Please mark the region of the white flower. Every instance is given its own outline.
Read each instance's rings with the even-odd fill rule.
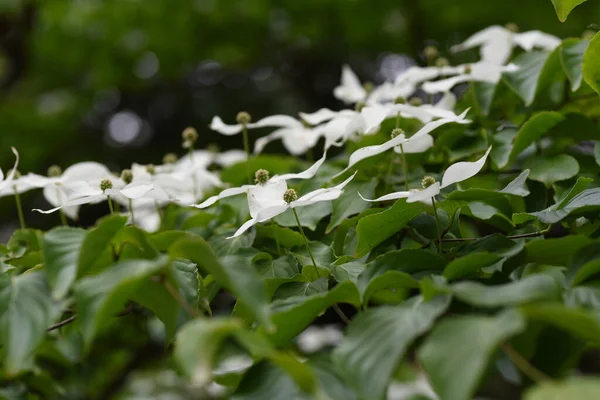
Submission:
[[[416,90],[416,87],[423,82],[432,80],[442,76],[447,76],[459,74],[463,72],[462,68],[458,66],[446,66],[442,67],[430,66],[428,67],[412,66],[399,74],[395,80],[395,85],[400,86],[409,86]]]
[[[368,94],[356,75],[348,65],[342,66],[341,84],[334,88],[334,96],[338,99],[348,104],[352,104],[366,100]]]
[[[321,159],[320,159],[305,171],[298,173],[294,173],[272,176],[265,184],[249,185],[242,185],[241,187],[229,188],[224,190],[220,193],[207,199],[199,204],[194,204],[191,206],[202,209],[209,207],[218,201],[218,200],[249,192],[249,190],[258,186],[265,186],[268,184],[272,184],[283,181],[285,184],[285,181],[295,179],[309,179],[314,177],[320,167],[324,162],[326,158],[326,152]]]
[[[286,150],[293,155],[300,155],[305,153],[316,145],[322,133],[322,129],[318,127],[314,128],[305,126],[301,121],[291,118],[286,126],[280,128],[268,135],[256,140],[254,149],[254,153],[257,154],[261,152],[267,144],[275,140],[281,139]]]
[[[292,201],[287,201],[283,198],[291,194],[285,181],[281,181],[267,184],[262,187],[258,185],[252,188],[248,192],[248,201],[250,212],[252,218],[243,224],[229,239],[239,236],[257,223],[264,222],[273,218],[281,214],[287,210],[311,205],[319,202],[335,200],[342,195],[344,187],[353,179],[357,172],[340,184],[331,188],[321,188],[308,193],[303,196]]]
[[[27,175],[24,175],[17,178],[13,178],[11,183],[4,186],[0,190],[0,197],[9,196],[16,194],[15,193],[19,194],[24,193],[30,190],[35,189],[41,188],[52,182],[54,178],[50,178],[36,174],[32,173],[28,173]]]
[[[484,29],[476,33],[460,44],[452,47],[451,51],[455,52],[480,47],[481,60],[490,63],[498,65],[503,65],[509,60],[514,46],[522,47],[525,51],[530,51],[534,48],[541,48],[545,50],[551,51],[559,45],[561,41],[557,37],[543,33],[539,31],[531,31],[520,33],[515,33],[501,26],[495,25]]]
[[[296,340],[298,347],[305,353],[315,353],[328,346],[336,346],[343,338],[343,332],[335,325],[318,326],[312,325],[299,334]]]
[[[427,135],[432,131],[437,128],[448,123],[455,122],[461,124],[467,124],[472,121],[465,119],[468,109],[461,114],[461,115],[450,118],[444,118],[425,124],[421,129],[408,139],[406,139],[404,135],[399,135],[391,139],[380,145],[368,146],[357,150],[350,155],[348,166],[336,176],[338,176],[346,171],[361,160],[377,155],[397,146],[406,144],[408,147],[417,142],[423,136]],[[414,146],[421,147],[422,143]]]
[[[466,67],[470,69],[470,73],[464,73],[436,81],[426,82],[420,88],[427,93],[431,94],[440,93],[447,93],[455,86],[461,83],[466,82],[473,81],[491,83],[499,83],[503,72],[514,72],[520,68],[515,64],[501,65],[495,64],[483,61],[475,63],[462,66],[464,72]]]
[[[359,192],[359,195],[362,199],[369,202],[374,202],[407,198],[407,203],[418,202],[431,203],[431,199],[440,193],[440,190],[451,185],[468,179],[475,176],[483,167],[492,148],[490,145],[483,157],[474,162],[458,162],[452,165],[444,172],[441,183],[436,182],[421,190],[415,189],[391,193],[372,200],[364,198]]]
[[[294,126],[297,122],[293,117],[285,115],[272,115],[264,118],[254,123],[250,123],[246,124],[247,129],[250,129],[266,127],[281,127]],[[213,130],[225,135],[230,136],[238,134],[243,130],[243,124],[226,125],[219,116],[214,116],[209,127]]]
[[[15,163],[12,169],[6,177],[6,179],[3,172],[0,168],[0,191],[6,187],[10,186],[10,185],[14,178],[15,173],[16,173],[19,161],[19,155],[17,151],[14,147],[11,147],[11,151],[12,151],[16,158]]]

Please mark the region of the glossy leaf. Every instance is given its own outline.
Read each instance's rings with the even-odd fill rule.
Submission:
[[[575,158],[569,155],[562,154],[557,156],[547,157],[536,157],[529,160],[525,163],[525,167],[530,169],[529,179],[537,180],[549,186],[555,182],[569,179],[577,175],[579,171],[579,164]]]
[[[558,17],[561,22],[565,22],[568,16],[573,9],[588,0],[552,0],[556,13]]]
[[[583,58],[583,76],[588,85],[591,87],[600,95],[600,71],[597,66],[600,65],[600,34],[597,33],[590,41]]]

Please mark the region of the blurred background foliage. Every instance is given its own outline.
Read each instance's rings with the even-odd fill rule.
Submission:
[[[326,106],[337,110],[342,106],[330,93],[339,80],[341,65],[348,62],[361,78],[379,82],[392,77],[412,63],[422,63],[419,52],[428,44],[436,44],[444,51],[476,31],[492,24],[517,23],[521,30],[537,29],[564,37],[580,35],[600,14],[600,1],[590,1],[575,9],[565,24],[559,23],[550,0],[513,0],[493,1],[471,0],[304,0],[300,1],[268,0],[0,0],[0,167],[9,168],[12,163],[11,145],[18,148],[22,157],[20,171],[44,173],[52,163],[65,167],[76,161],[91,160],[102,162],[117,172],[134,161],[159,163],[166,151],[180,151],[180,133],[187,125],[198,128],[202,147],[214,142],[222,148],[240,147],[239,139],[220,136],[207,128],[214,114],[231,123],[239,110],[248,110],[256,119],[275,113],[294,114]],[[11,198],[0,200],[0,220],[15,220]],[[26,205],[44,205],[39,193],[26,196]],[[40,227],[57,222],[45,217],[32,225]],[[275,145],[267,151],[278,151]]]

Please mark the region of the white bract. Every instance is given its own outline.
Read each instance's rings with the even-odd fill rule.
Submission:
[[[239,236],[256,224],[267,221],[283,213],[287,210],[311,205],[319,202],[335,200],[341,196],[344,188],[354,177],[356,173],[340,184],[331,188],[323,188],[312,191],[297,199],[288,203],[284,200],[284,196],[288,190],[286,182],[282,181],[261,185],[257,185],[248,191],[248,203],[250,211],[251,219],[244,223],[229,239]]]
[[[473,81],[478,82],[483,82],[495,84],[499,82],[503,72],[516,72],[519,68],[516,64],[499,65],[488,62],[483,61],[462,66],[464,72],[470,67],[470,73],[464,73],[436,81],[424,82],[420,89],[430,94],[440,93],[447,93],[455,86],[461,83]]]
[[[322,134],[320,127],[311,127],[307,126],[301,121],[290,117],[286,125],[276,130],[270,134],[256,140],[254,150],[255,154],[261,153],[266,145],[271,142],[277,140],[282,140],[283,145],[290,154],[295,155],[302,155],[315,146]]]
[[[408,139],[403,135],[399,135],[379,145],[367,146],[357,150],[350,155],[348,166],[336,176],[337,176],[343,173],[360,161],[365,159],[382,153],[397,146],[403,145],[410,149],[413,145],[415,149],[421,147],[430,139],[424,139],[421,137],[427,135],[431,132],[442,125],[453,122],[461,124],[467,124],[472,121],[465,119],[468,109],[458,116],[450,118],[443,118],[426,124],[417,132]]]
[[[368,94],[356,75],[348,65],[343,65],[342,70],[341,81],[340,85],[334,88],[334,96],[338,99],[348,104],[352,104],[366,100]]]
[[[292,173],[280,175],[276,175],[270,178],[265,184],[247,185],[242,185],[241,187],[229,188],[224,190],[220,193],[207,199],[199,204],[194,204],[191,206],[202,209],[209,207],[221,199],[234,196],[245,193],[247,193],[252,189],[258,186],[265,186],[294,179],[309,179],[315,176],[318,170],[324,162],[326,158],[326,152],[321,159],[320,159],[305,171],[298,173]]]
[[[246,129],[251,129],[267,127],[284,127],[292,125],[297,122],[293,117],[286,115],[272,115],[264,118],[256,122],[246,124]],[[225,124],[219,116],[214,116],[209,127],[213,130],[224,135],[230,136],[238,134],[243,130],[244,125],[239,123],[237,124],[229,125]]]
[[[429,204],[434,197],[439,194],[441,189],[445,188],[453,184],[464,181],[476,175],[483,167],[492,148],[491,145],[482,157],[478,160],[474,162],[458,162],[448,167],[444,173],[441,182],[435,182],[428,187],[423,189],[414,189],[406,191],[401,191],[387,194],[376,199],[366,199],[359,192],[359,196],[364,200],[370,202],[374,202],[406,198],[408,203],[416,202],[420,201]]]
[[[451,50],[454,52],[480,47],[481,60],[490,63],[498,65],[504,65],[509,59],[512,53],[513,47],[518,46],[529,52],[535,48],[539,48],[550,51],[554,50],[560,43],[560,39],[554,36],[537,31],[529,31],[521,33],[515,33],[501,26],[495,25],[484,29],[471,36],[461,44],[453,46]]]
[[[4,189],[5,187],[9,187],[14,178],[15,173],[16,173],[19,161],[19,155],[17,151],[14,147],[11,147],[11,150],[15,156],[16,160],[14,165],[12,169],[6,177],[5,179],[5,176],[2,170],[0,168],[0,191]]]

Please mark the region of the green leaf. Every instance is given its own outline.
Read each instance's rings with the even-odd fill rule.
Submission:
[[[500,285],[486,285],[475,282],[463,282],[457,283],[451,286],[451,292],[459,299],[473,305],[483,307],[494,307],[513,306],[540,300],[551,300],[559,298],[561,291],[556,281],[551,276],[543,274],[538,274],[525,277],[517,281]]]
[[[530,174],[530,170],[526,169],[519,174],[519,176],[512,181],[504,188],[499,192],[502,193],[509,194],[517,196],[524,197],[529,196],[530,192],[526,184],[526,181]]]
[[[563,399],[567,400],[588,400],[597,397],[600,392],[600,379],[593,377],[573,377],[567,380],[556,382],[557,381],[543,382],[538,386],[528,389],[524,396],[524,400],[559,400]]]
[[[258,236],[265,237],[273,240],[278,242],[279,246],[290,248],[296,247],[304,245],[304,240],[301,234],[298,232],[288,228],[281,227],[275,224],[269,225],[255,225]]]
[[[569,179],[577,175],[579,171],[579,164],[575,158],[569,155],[563,154],[553,156],[539,156],[528,159],[525,163],[525,167],[530,169],[529,179],[539,181],[543,183],[548,187],[555,182]]]
[[[423,206],[420,202],[410,203],[406,203],[406,199],[400,199],[390,208],[382,212],[362,218],[358,223],[357,227],[358,243],[354,257],[361,257],[365,255],[373,249],[379,244],[399,231],[409,222],[423,211]]]
[[[305,394],[295,385],[294,381],[279,368],[268,363],[263,362],[255,365],[247,371],[231,400],[291,400],[309,400],[315,398]]]
[[[313,231],[316,230],[318,223],[324,218],[332,213],[332,203],[328,201],[326,202],[321,202],[305,207],[299,207],[295,209],[298,215],[301,225]],[[297,222],[291,209],[287,209],[284,213],[279,215],[273,219],[279,225],[286,227],[297,227]]]
[[[329,291],[315,292],[311,295],[306,296],[301,294],[272,302],[272,317],[275,327],[274,331],[267,333],[271,340],[277,346],[286,344],[309,325],[318,315],[334,305],[338,303],[347,303],[360,308],[360,296],[356,287],[353,283],[347,281],[339,284]]]
[[[173,355],[175,361],[186,376],[191,380],[192,384],[202,387],[211,382],[212,378],[212,372],[217,354],[224,340],[235,332],[244,328],[240,321],[228,318],[214,318],[212,319],[197,319],[190,322],[180,329],[176,337]]]
[[[600,246],[596,243],[592,243],[578,250],[571,259],[569,263],[568,269],[566,274],[571,286],[577,285],[599,273],[600,273]]]
[[[330,232],[348,217],[361,212],[371,207],[369,203],[362,200],[358,194],[359,193],[366,198],[373,198],[375,189],[377,185],[378,181],[374,179],[368,182],[351,182],[345,189],[341,197],[333,202],[333,210],[331,218],[326,230],[326,234]]]
[[[484,373],[494,353],[501,343],[524,330],[526,326],[524,319],[517,313],[513,311],[507,311],[492,317],[476,316],[461,316],[444,320],[437,325],[418,352],[418,357],[423,368],[427,374],[433,388],[441,399],[464,400],[470,400],[475,392]]]
[[[561,202],[560,204],[538,212],[534,212],[526,214],[536,218],[541,222],[552,224],[560,221],[572,213],[578,213],[592,211],[597,211],[600,207],[600,188],[593,188],[582,191],[565,202]]]
[[[544,322],[552,325],[582,339],[592,342],[596,346],[600,344],[600,317],[597,312],[592,312],[582,309],[568,308],[562,304],[558,303],[544,303],[540,304],[525,305],[520,308],[523,314],[529,319]]]
[[[556,13],[558,17],[561,22],[565,22],[568,16],[573,9],[577,6],[583,3],[588,0],[552,0]]]
[[[480,253],[472,253],[455,259],[446,266],[443,273],[444,277],[449,280],[453,280],[461,277],[470,275],[475,273],[486,267],[498,262],[502,257],[492,253],[482,252]]]
[[[120,230],[124,228],[128,218],[124,216],[115,215],[106,217],[98,221],[95,227],[87,232],[81,246],[77,263],[77,277],[81,276],[95,269],[98,263],[102,253],[108,250],[111,242]],[[112,253],[110,259],[112,261]]]
[[[52,296],[57,299],[63,298],[67,293],[77,276],[77,267],[80,250],[86,235],[86,231],[78,228],[64,227],[58,227],[48,232],[43,236],[42,243],[42,248],[48,280],[52,288]]]
[[[75,287],[76,307],[86,348],[89,349],[92,341],[98,331],[110,322],[114,315],[121,311],[126,304],[135,294],[138,289],[143,286],[145,281],[163,270],[170,260],[165,256],[161,256],[153,260],[147,260],[143,259],[122,261],[114,264],[99,275],[82,278]]]
[[[580,249],[588,244],[592,243],[592,239],[582,235],[575,235],[562,238],[553,238],[541,240],[530,241],[525,246],[526,262],[531,263],[551,265],[566,266],[569,259]]]
[[[512,62],[520,67],[517,71],[504,73],[502,77],[503,81],[518,95],[522,98],[526,106],[532,105],[535,96],[539,79],[545,64],[548,59],[550,54],[544,51],[533,51],[527,52],[520,55]]]
[[[46,330],[60,313],[60,309],[50,296],[50,291],[44,273],[39,271],[30,271],[24,274],[12,277],[6,274],[0,275],[0,342],[2,346],[3,370],[10,377],[33,367],[33,358],[36,349],[45,336]]]
[[[254,268],[247,266],[252,264],[248,257],[236,255],[226,256],[219,260],[204,239],[197,237],[188,237],[181,239],[173,244],[169,250],[169,255],[173,258],[185,258],[195,262],[198,266],[212,275],[219,282],[228,289],[248,306],[259,321],[267,326],[271,326],[265,285]]]
[[[578,90],[581,85],[583,77],[583,59],[585,51],[587,48],[589,41],[572,38],[564,40],[560,47],[559,53],[562,65],[566,75],[571,83],[571,89],[573,92]]]
[[[248,171],[250,171],[251,177],[254,178],[254,173],[259,169],[265,169],[269,171],[271,175],[289,173],[296,169],[300,172],[301,168],[296,158],[288,156],[276,155],[264,155],[252,156],[248,161],[243,161],[226,168],[221,171],[220,176],[223,181],[231,184],[237,186],[244,184],[248,184]]]
[[[600,95],[600,67],[599,69],[600,61],[600,33],[597,33],[590,41],[583,58],[583,76],[588,85],[592,88]]]
[[[561,113],[550,111],[543,111],[534,115],[524,124],[520,128],[514,141],[514,144],[509,156],[509,162],[514,161],[521,152],[556,126],[566,118]]]
[[[340,375],[350,387],[354,388],[362,399],[382,400],[386,397],[387,387],[396,367],[411,343],[418,337],[431,328],[435,319],[443,313],[449,304],[449,297],[437,297],[428,302],[423,301],[422,297],[415,297],[397,306],[384,306],[359,314],[348,327],[345,337],[334,351],[333,360]]]

